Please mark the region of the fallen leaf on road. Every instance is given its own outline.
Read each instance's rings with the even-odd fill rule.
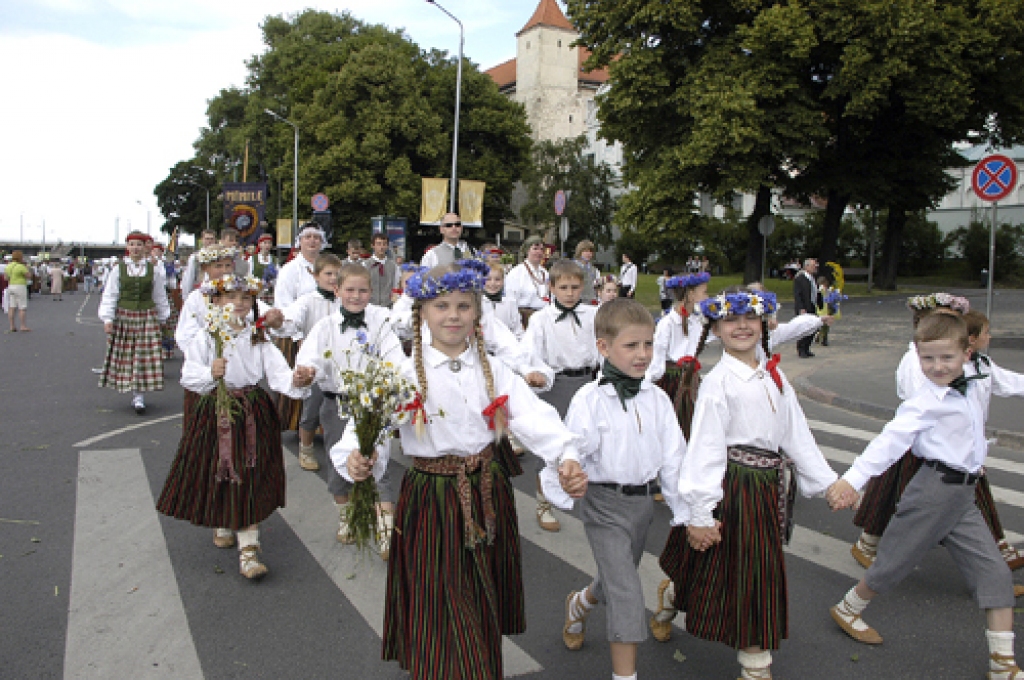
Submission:
[[[58,597],[59,591],[59,590],[58,586],[55,586],[54,591],[55,598],[57,595]]]
[[[353,573],[346,576],[347,581],[348,580],[352,580],[355,579],[356,575],[357,574]]]
[[[138,591],[138,586],[134,587],[130,590],[129,589],[128,594],[131,594],[137,591]]]
[[[31,520],[25,520],[5,518],[0,518],[0,523],[26,524],[39,525],[40,523],[39,521]]]
[[[95,410],[99,413],[111,413],[114,411],[111,409],[100,408]]]
[[[850,656],[852,662],[857,662],[859,661],[859,656],[858,654],[854,654]]]
[[[220,574],[221,574],[225,573],[223,569],[218,565],[215,565],[214,568],[215,573]]]
[[[22,557],[31,555],[32,554],[36,552],[37,551],[33,549],[24,553],[21,555]]]
[[[40,543],[41,541],[41,539],[34,537],[33,536],[30,540],[34,543]]]
[[[680,651],[676,650],[673,655],[673,659],[678,662],[682,663],[686,660],[686,656]]]
[[[50,444],[44,444],[35,446],[28,447],[24,447],[20,450],[24,451],[39,450],[44,450],[49,448]]]

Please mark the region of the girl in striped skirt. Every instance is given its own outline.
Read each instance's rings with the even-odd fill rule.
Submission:
[[[797,481],[804,496],[820,496],[837,478],[816,444],[791,386],[777,367],[778,357],[765,361],[768,350],[766,316],[777,309],[773,293],[744,291],[724,294],[703,301],[698,308],[704,325],[696,356],[712,330],[725,346],[722,359],[701,383],[690,436],[679,476],[679,493],[685,506],[686,526],[673,528],[659,562],[675,584],[675,607],[686,613],[686,628],[693,636],[736,647],[743,680],[771,679],[771,653],[788,635],[786,574],[782,548],[791,527],[791,507]]]
[[[312,374],[305,370],[291,371],[277,347],[266,341],[262,331],[249,325],[245,317],[261,287],[256,278],[228,276],[204,283],[201,290],[212,297],[212,308],[230,315],[229,339],[223,345],[222,357],[217,357],[215,338],[209,331],[200,334],[186,347],[181,382],[185,389],[198,396],[192,401],[194,411],[185,420],[185,425],[176,455],[157,503],[158,512],[214,529],[214,543],[219,549],[235,546],[235,531],[240,552],[240,573],[248,579],[263,577],[268,570],[259,557],[258,524],[285,504],[285,476],[279,422],[274,402],[258,383],[265,378],[271,389],[300,398],[307,396]],[[218,414],[218,384],[222,381],[232,405],[227,418]]]
[[[665,319],[657,324],[654,340],[654,355],[646,377],[665,391],[672,401],[685,437],[689,437],[694,404],[700,380],[698,363],[695,358],[697,345],[702,335],[702,324],[694,313],[696,306],[707,297],[707,286],[711,276],[707,273],[673,276],[665,282],[665,289],[673,299],[672,308]]]
[[[110,387],[120,392],[132,392],[132,406],[138,415],[145,413],[144,392],[163,390],[163,363],[161,350],[162,326],[169,318],[170,310],[167,300],[163,267],[155,267],[148,257],[149,236],[135,230],[126,237],[127,257],[114,265],[108,275],[99,307],[99,317],[103,322],[108,341],[105,359],[99,383],[100,387]]]
[[[552,407],[540,401],[522,379],[500,361],[487,356],[480,326],[482,290],[488,267],[481,263],[462,261],[415,274],[408,282],[406,292],[415,300],[412,313],[413,355],[403,362],[402,374],[417,386],[421,402],[410,424],[400,427],[402,449],[413,461],[401,484],[391,540],[385,607],[383,659],[396,661],[416,680],[499,680],[504,676],[501,653],[502,636],[525,632],[525,622],[520,545],[514,497],[509,477],[522,472],[506,441],[506,426],[530,449],[553,466],[579,458],[574,439]],[[368,460],[360,452],[352,426],[330,453],[338,473],[351,481],[382,477],[388,455],[384,445]],[[585,488],[585,477],[568,474],[566,491],[578,498]],[[430,332],[430,344],[424,344],[421,325],[424,320]]]

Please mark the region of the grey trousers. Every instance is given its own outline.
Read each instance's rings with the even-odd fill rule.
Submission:
[[[564,421],[569,407],[573,397],[580,388],[593,380],[593,376],[583,376],[571,377],[556,373],[552,387],[549,391],[538,394],[538,398],[556,408],[560,418]],[[545,468],[545,461],[538,456],[536,470],[538,474]]]
[[[322,392],[316,383],[311,384],[311,392],[309,397],[303,401],[302,409],[299,424],[300,429],[308,431],[314,432],[320,423],[320,411],[324,398]]]
[[[327,489],[334,496],[348,496],[351,492],[353,484],[344,479],[336,470],[331,460],[330,452],[334,445],[340,441],[347,425],[349,419],[342,419],[339,413],[338,404],[335,399],[322,398],[319,415],[321,425],[323,429],[325,451],[327,452]],[[395,502],[391,489],[390,461],[384,475],[378,484],[381,501],[386,502]]]
[[[906,577],[937,543],[946,548],[966,581],[979,607],[983,609],[1007,608],[1015,606],[1011,573],[975,503],[975,486],[948,484],[942,481],[943,473],[923,465],[913,478],[902,495],[896,511],[878,545],[876,559],[865,575],[866,586],[881,594],[892,589]]]
[[[599,601],[606,603],[607,637],[610,642],[639,643],[646,640],[648,631],[647,620],[641,581],[638,570],[649,528],[653,520],[654,500],[649,496],[626,496],[612,489],[590,485],[581,502],[581,517],[597,567],[597,576],[590,585],[590,594]]]

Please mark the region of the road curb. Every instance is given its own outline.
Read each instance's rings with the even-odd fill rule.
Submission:
[[[848,398],[812,384],[807,378],[799,377],[790,382],[799,395],[817,402],[885,421],[891,420],[895,414],[895,409],[859,400]],[[996,438],[999,446],[1013,449],[1019,451],[1024,451],[1024,433],[987,427],[986,434],[989,438]]]

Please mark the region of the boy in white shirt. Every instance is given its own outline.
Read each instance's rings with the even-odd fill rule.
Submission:
[[[515,300],[504,294],[505,272],[500,266],[488,265],[491,267],[485,284],[482,302],[484,314],[491,314],[511,331],[517,340],[521,339],[524,332],[519,311]]]
[[[943,544],[966,580],[979,607],[986,610],[988,644],[990,653],[988,679],[997,680],[1016,678],[1021,672],[1015,663],[1013,621],[1014,594],[1011,575],[975,503],[975,486],[982,473],[987,453],[981,392],[964,374],[964,364],[969,361],[968,328],[962,317],[935,313],[921,320],[914,334],[921,367],[929,383],[899,407],[895,417],[869,445],[840,480],[828,492],[827,497],[834,510],[853,506],[866,482],[900,460],[908,448],[924,462],[901,495],[898,508],[879,543],[876,558],[863,577],[829,613],[850,637],[865,644],[880,644],[883,638],[860,618],[862,613],[874,596],[891,590],[910,574],[933,546]]]
[[[596,345],[604,360],[599,379],[582,387],[574,396],[565,423],[579,438],[580,465],[587,478],[587,490],[581,501],[581,516],[599,573],[587,588],[567,596],[563,641],[569,650],[579,650],[584,642],[586,616],[599,601],[608,606],[607,621],[614,679],[636,678],[637,645],[647,638],[646,614],[641,580],[637,570],[653,518],[654,496],[659,478],[670,508],[681,524],[681,499],[677,492],[679,468],[687,447],[676,421],[672,404],[664,392],[643,379],[652,357],[654,322],[649,312],[635,300],[617,299],[602,306],[595,318]],[[554,469],[544,470],[545,488],[561,508],[572,504],[560,486]]]
[[[583,270],[572,260],[559,260],[551,267],[550,276],[554,304],[548,305],[533,315],[522,341],[524,348],[529,351],[532,364],[547,367],[554,376],[554,381],[539,395],[543,400],[556,408],[560,417],[565,418],[570,402],[580,388],[593,380],[594,370],[600,362],[594,329],[594,321],[597,308],[588,304],[582,304],[580,298],[583,282]],[[543,469],[542,462],[538,468],[537,519],[541,528],[547,531],[560,531],[560,526],[541,488],[539,474]]]

